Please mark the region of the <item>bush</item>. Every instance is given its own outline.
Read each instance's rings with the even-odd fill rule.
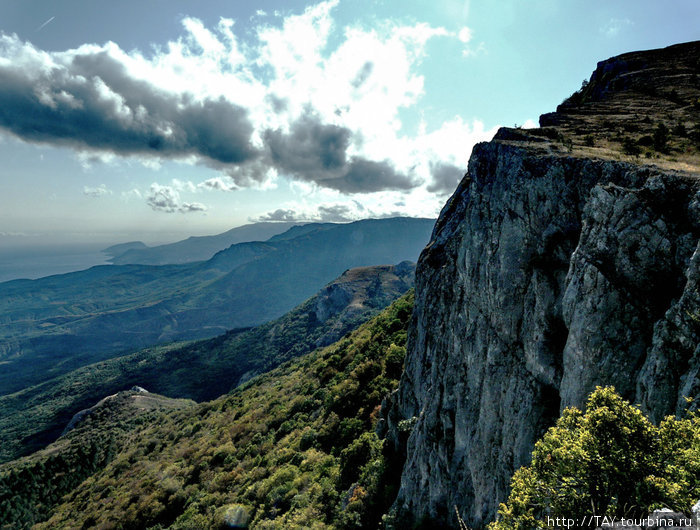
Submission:
[[[638,409],[622,399],[611,387],[598,387],[589,398],[585,414],[574,408],[567,408],[558,421],[534,447],[531,466],[519,469],[513,476],[510,495],[506,504],[500,504],[498,521],[491,524],[491,530],[532,528],[546,526],[547,517],[579,518],[598,515],[643,517],[656,507],[664,506],[688,513],[700,488],[700,416],[693,414],[680,420],[668,416],[657,428]]]
[[[666,152],[668,149],[668,142],[670,138],[670,134],[669,130],[663,123],[659,123],[654,131],[653,136],[653,144],[656,151],[662,152]]]
[[[624,153],[633,156],[638,156],[641,152],[640,148],[633,140],[628,137],[624,137],[622,140],[622,148]]]

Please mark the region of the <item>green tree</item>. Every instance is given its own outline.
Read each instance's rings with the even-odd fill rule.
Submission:
[[[520,468],[513,476],[508,503],[500,505],[498,521],[491,524],[491,530],[536,528],[544,525],[547,517],[583,518],[589,516],[644,516],[654,507],[665,506],[687,513],[700,494],[700,416],[691,413],[684,419],[668,417],[656,428],[641,411],[617,395],[612,387],[598,387],[590,396],[584,413],[575,408],[567,408],[558,421],[534,447],[531,466]]]

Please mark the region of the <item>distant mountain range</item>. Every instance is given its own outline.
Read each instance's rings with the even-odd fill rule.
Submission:
[[[349,270],[320,290],[317,294],[278,319],[248,330],[232,330],[221,336],[189,343],[153,347],[86,366],[10,395],[0,396],[0,462],[37,450],[56,439],[76,412],[91,406],[105,396],[137,385],[167,396],[203,401],[216,398],[258,374],[268,371],[282,363],[334,342],[379,312],[413,286],[415,265],[408,261],[395,266],[363,267]]]
[[[4,363],[0,377],[0,395],[10,393],[122,352],[161,343],[211,337],[230,329],[257,325],[280,316],[313,294],[348,268],[415,260],[429,238],[434,222],[430,219],[394,218],[341,224],[299,227],[287,236],[264,242],[239,243],[219,252],[207,261],[190,264],[156,266],[144,265],[98,266],[85,271],[33,280],[18,280],[0,284],[0,362]]]
[[[299,223],[283,222],[276,223],[268,222],[250,224],[237,227],[220,234],[211,236],[193,236],[178,242],[150,247],[139,241],[120,244],[109,247],[102,251],[110,257],[109,261],[114,265],[135,264],[156,265],[177,264],[208,260],[216,253],[234,244],[253,241],[264,241],[283,233]],[[317,223],[305,224],[309,231],[325,225]]]

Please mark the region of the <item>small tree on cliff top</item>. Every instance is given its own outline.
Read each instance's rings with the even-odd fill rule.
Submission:
[[[531,466],[519,469],[512,478],[510,495],[506,504],[500,504],[497,521],[491,524],[491,530],[536,528],[546,526],[546,517],[584,518],[593,515],[644,516],[656,507],[667,507],[688,513],[700,494],[700,416],[691,413],[684,419],[668,417],[657,428],[639,410],[617,395],[612,387],[598,387],[589,398],[585,413],[575,408],[567,408],[557,422],[534,447]]]

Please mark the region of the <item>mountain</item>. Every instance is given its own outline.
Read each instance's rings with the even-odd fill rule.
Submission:
[[[415,292],[337,342],[257,376],[213,402],[160,414],[130,432],[129,442],[93,468],[87,458],[73,468],[87,480],[53,490],[61,504],[43,509],[38,527],[213,528],[481,528],[494,519],[499,502],[506,502],[514,471],[531,463],[535,441],[549,434],[536,453],[543,464],[535,473],[550,473],[544,464],[564,458],[580,465],[586,449],[614,451],[617,461],[625,462],[625,438],[639,433],[628,428],[646,414],[656,423],[667,415],[697,409],[700,389],[700,41],[657,50],[627,54],[601,62],[587,83],[552,113],[542,116],[539,129],[501,129],[491,142],[478,144],[472,152],[468,172],[444,207],[416,267]],[[272,306],[339,254],[344,261],[352,254],[352,243],[339,244],[334,227],[310,231],[289,240],[256,244],[257,257],[225,272],[226,251],[211,265],[212,279],[188,299],[193,306],[223,308],[258,303],[263,292]],[[0,467],[0,513],[20,513],[19,523],[42,497],[41,486],[28,494],[20,493],[25,476],[10,462]],[[614,386],[618,395],[606,403],[627,401],[628,423],[617,423],[612,410],[561,413],[569,406],[581,408],[597,386]],[[698,471],[697,415],[676,433],[689,447],[674,472],[689,490]],[[318,319],[355,296],[332,288],[314,311]],[[379,245],[380,235],[375,224],[350,233],[348,240]],[[576,490],[576,475],[557,475],[556,469],[546,479],[550,483]],[[674,483],[653,480],[632,485],[673,494]],[[536,489],[533,471],[520,470],[522,491]],[[603,458],[582,464],[598,472],[610,463]],[[255,318],[259,309],[245,307],[242,320]],[[393,226],[383,243],[391,245],[400,228]],[[242,279],[251,276],[261,291],[252,290]],[[562,493],[556,488],[537,493],[545,498]],[[591,426],[601,438],[591,443]],[[515,491],[520,510],[528,510]],[[612,470],[624,477],[627,468]]]
[[[499,502],[505,502],[513,471],[529,463],[534,443],[568,406],[581,407],[597,385],[613,385],[625,399],[638,404],[655,421],[686,408],[686,398],[700,398],[700,86],[700,41],[657,50],[627,54],[601,62],[583,89],[541,120],[541,129],[501,129],[492,141],[474,147],[467,174],[445,206],[417,266],[414,323],[409,332],[405,369],[398,391],[391,396],[384,413],[394,454],[404,459],[401,487],[393,507],[397,528],[409,528],[418,521],[437,527],[459,527],[458,512],[472,529],[494,519]]]
[[[415,260],[428,238],[435,221],[428,219],[393,218],[340,224],[277,242],[252,242],[236,244],[218,253],[208,261],[189,264],[157,266],[140,265],[100,266],[79,272],[33,280],[18,280],[0,284],[0,361],[4,364],[0,376],[0,395],[17,391],[88,364],[112,357],[117,353],[174,341],[212,337],[234,328],[254,326],[281,316],[349,268]]]
[[[0,466],[0,527],[17,528],[43,520],[36,528],[216,528],[245,527],[272,528],[375,527],[395,492],[394,471],[381,455],[381,444],[373,431],[382,397],[397,386],[405,351],[406,329],[411,318],[412,296],[410,292],[370,321],[332,345],[293,360],[246,383],[227,396],[195,406],[178,406],[174,412],[123,414],[129,400],[146,399],[152,394],[128,392],[115,395],[98,406],[72,431],[38,454]],[[107,404],[113,412],[97,417]]]
[[[0,467],[0,528],[28,528],[32,524],[47,518],[52,507],[58,503],[63,495],[79,485],[84,480],[103,467],[128,446],[130,433],[155,420],[165,411],[180,410],[195,406],[193,401],[166,398],[137,388],[107,396],[81,414],[74,422],[70,431],[49,447],[30,456]]]
[[[134,241],[113,245],[102,250],[103,253],[113,258],[125,253],[126,252],[132,250],[137,250],[148,249],[147,245],[140,241]]]
[[[137,385],[167,396],[201,401],[210,400],[228,392],[243,382],[284,362],[336,341],[387,306],[412,287],[415,264],[405,262],[395,266],[376,266],[348,270],[309,299],[279,319],[248,330],[234,330],[213,339],[151,348],[86,366],[6,396],[0,396],[0,463],[36,451],[56,439],[76,412],[89,406],[104,396]]]
[[[134,264],[155,265],[177,264],[208,260],[216,253],[234,244],[255,241],[263,241],[282,233],[297,225],[296,223],[284,222],[275,223],[269,222],[264,222],[245,225],[234,228],[223,233],[211,236],[193,236],[178,242],[149,247],[140,242],[128,243],[112,246],[102,251],[111,256],[110,262],[116,265]]]

